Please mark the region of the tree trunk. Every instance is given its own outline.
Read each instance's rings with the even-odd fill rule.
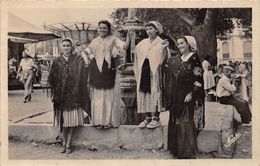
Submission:
[[[212,57],[211,62],[212,65],[217,65],[217,43],[215,23],[216,23],[217,9],[208,9],[203,24],[198,25],[194,26],[190,32],[190,34],[196,38],[197,45],[198,49],[198,53],[203,60],[206,55],[210,55]]]

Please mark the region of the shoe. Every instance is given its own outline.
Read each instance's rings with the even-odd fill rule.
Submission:
[[[105,128],[103,129],[109,129],[113,126],[111,125],[107,125],[103,127]]]
[[[144,121],[139,124],[139,128],[143,128],[147,127],[148,122],[149,123],[147,119],[144,120]]]
[[[28,98],[28,101],[31,101],[32,97],[31,98],[31,93]]]
[[[241,127],[242,126],[247,127],[251,127],[252,125],[252,121],[248,122],[250,123],[242,123]]]
[[[66,154],[71,154],[72,152],[72,148],[70,147],[66,147]]]
[[[66,151],[66,147],[64,146],[62,146],[62,148],[60,152],[61,153],[65,153]]]
[[[103,125],[99,125],[95,127],[98,129],[103,129],[105,127]]]
[[[152,120],[147,126],[147,128],[152,129],[156,128],[161,126],[161,122],[156,120]]]

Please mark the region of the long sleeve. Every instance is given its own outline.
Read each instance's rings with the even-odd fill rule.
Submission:
[[[231,92],[235,92],[237,90],[235,86],[230,83],[226,78],[225,81],[222,82],[222,86],[228,91]]]

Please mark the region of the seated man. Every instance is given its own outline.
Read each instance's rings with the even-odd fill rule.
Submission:
[[[239,113],[241,117],[241,121],[243,126],[251,126],[251,117],[252,117],[248,102],[247,102],[244,100],[237,98],[239,97],[234,96],[234,94],[236,91],[237,90],[234,84],[234,78],[232,77],[234,70],[231,66],[225,66],[223,70],[223,74],[217,85],[217,90],[216,88],[217,95],[221,104],[229,105],[233,105],[236,109],[238,113]],[[233,85],[231,82],[232,79]]]

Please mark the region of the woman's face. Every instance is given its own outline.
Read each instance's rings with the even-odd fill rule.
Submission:
[[[241,62],[240,67],[240,71],[243,72],[246,68],[245,64],[242,64]]]
[[[71,54],[72,50],[72,44],[68,41],[63,41],[62,44],[62,48],[64,55],[65,56],[69,56]]]
[[[152,37],[156,37],[157,35],[157,29],[155,27],[151,26],[147,26],[146,28],[146,32],[149,37],[151,38]]]
[[[23,58],[27,58],[28,56],[29,55],[25,52],[22,53]]]
[[[186,39],[181,38],[177,40],[177,44],[178,48],[182,54],[183,53],[189,51],[189,44],[184,40]]]
[[[99,30],[98,30],[100,37],[104,38],[104,37],[108,36],[109,32],[109,29],[107,25],[102,23],[99,25]]]

